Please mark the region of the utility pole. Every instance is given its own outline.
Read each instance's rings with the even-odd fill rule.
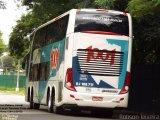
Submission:
[[[19,78],[20,74],[19,76],[20,72],[20,58],[18,61],[18,65],[17,78],[16,91],[17,92],[19,92]]]

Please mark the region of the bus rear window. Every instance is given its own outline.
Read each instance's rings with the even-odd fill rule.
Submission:
[[[92,31],[96,31],[107,32],[114,33],[122,35],[129,36],[129,28],[128,17],[122,14],[112,13],[107,12],[105,13],[90,13],[82,11],[80,12],[78,12],[76,16],[75,27],[74,32],[79,32]]]

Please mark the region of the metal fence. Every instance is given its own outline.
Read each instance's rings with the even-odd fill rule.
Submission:
[[[16,88],[17,80],[17,76],[15,75],[0,75],[0,88]],[[23,75],[22,74],[19,78],[19,88],[24,88],[25,86],[25,81],[26,77]]]

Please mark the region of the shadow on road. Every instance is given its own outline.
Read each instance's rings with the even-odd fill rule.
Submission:
[[[114,117],[115,115],[114,116],[114,111],[111,112],[110,110],[93,110],[95,111],[87,110],[79,110],[73,109],[75,110],[65,109],[62,114],[56,114],[58,115],[65,116],[80,117],[95,118],[100,118],[105,119],[103,118],[108,119],[118,119]],[[39,109],[39,110],[44,112],[48,112],[46,108],[46,106],[44,106]]]

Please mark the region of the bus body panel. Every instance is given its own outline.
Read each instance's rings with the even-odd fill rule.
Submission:
[[[63,84],[62,83],[64,75],[64,39],[55,44],[51,44],[41,48],[33,50],[33,59],[32,61],[33,67],[37,67],[32,69],[35,75],[33,75],[33,79],[36,79],[29,83],[30,90],[33,86],[34,94],[34,102],[37,102],[41,104],[46,104],[47,90],[49,87],[51,91],[53,87],[54,87],[56,91],[58,91],[59,85],[60,87],[59,83]],[[46,69],[48,70],[47,76],[44,76],[45,71]],[[45,68],[44,65],[46,65],[46,68],[45,70]],[[41,77],[37,77],[37,75],[39,76]],[[57,98],[58,98],[58,94],[57,94]],[[46,62],[47,64],[45,64]],[[43,66],[44,68],[42,68]]]
[[[103,35],[92,34],[80,33],[76,33],[74,37],[73,58],[73,65],[72,67],[73,71],[73,75],[74,85],[77,87],[82,87],[82,86],[86,87],[90,87],[114,89],[122,89],[124,82],[127,68],[128,50],[128,37],[122,37]]]
[[[79,106],[98,107],[105,107],[109,108],[122,107],[127,107],[128,103],[128,93],[120,95],[119,93],[121,90],[124,84],[127,68],[128,52],[129,42],[129,38],[126,36],[101,35],[97,34],[79,33],[78,33],[75,33],[73,38],[72,61],[72,66],[67,66],[72,68],[73,81],[76,91],[76,92],[71,91],[65,88],[64,89],[63,94],[64,92],[63,99],[63,104],[75,104]],[[112,68],[106,68],[102,66],[103,70],[99,70],[104,73],[101,75],[88,74],[90,71],[88,73],[89,68],[95,69],[99,69],[97,67],[102,67],[97,65],[99,65],[99,63],[103,63],[105,65],[106,61],[107,62],[109,67],[111,67],[120,62],[123,64],[117,69],[123,71],[118,75],[114,75],[105,76],[105,70],[110,69]],[[89,64],[93,65],[85,68],[84,72],[80,73],[79,68],[82,67],[89,65]],[[80,52],[77,50],[92,50],[90,49],[94,49],[93,53],[90,51],[85,51],[85,53]],[[117,55],[118,57],[116,58],[116,52],[124,52],[123,56],[119,56],[119,54]],[[92,64],[93,61],[94,63],[94,59],[97,59],[96,63]],[[104,50],[100,53],[96,52],[99,50]],[[110,51],[112,52],[108,54],[105,50]],[[79,56],[83,54],[85,56]],[[115,53],[115,54],[111,54],[111,53]]]
[[[123,107],[127,107],[128,103],[128,91],[123,94],[119,94],[124,87],[125,81],[127,74],[125,73],[130,72],[132,40],[132,25],[131,16],[122,12],[106,10],[89,9],[79,9],[81,10],[72,9],[72,10],[54,19],[39,27],[34,33],[35,35],[36,32],[57,21],[62,17],[69,15],[68,20],[66,34],[64,38],[58,40],[58,42],[51,43],[45,46],[33,49],[35,45],[32,43],[33,45],[31,49],[30,60],[28,74],[26,84],[26,101],[30,101],[27,96],[31,96],[31,91],[33,88],[34,96],[34,102],[41,104],[47,104],[48,89],[51,95],[52,90],[55,90],[54,94],[55,98],[55,106],[70,105],[75,105],[85,107],[95,107],[108,108]],[[111,32],[103,31],[82,31],[85,29],[79,29],[78,27],[82,19],[82,23],[83,23],[83,14],[87,15],[84,19],[93,21],[105,20],[110,21],[109,25],[120,18],[125,21],[127,20],[127,23],[123,22],[126,26],[128,24],[128,30],[127,32],[117,30],[122,34],[118,34],[114,33],[114,28]],[[70,90],[66,87],[67,71],[72,69],[72,80],[75,91]],[[106,18],[108,14],[110,18],[113,14],[114,19],[110,19]],[[48,76],[43,75],[44,71],[48,71]],[[41,69],[41,66],[47,66],[45,70]],[[107,24],[103,21],[102,24]],[[100,20],[97,16],[101,18]],[[116,27],[119,29],[120,27]]]
[[[80,107],[89,107],[106,108],[110,108],[123,107],[127,107],[128,105],[128,95],[129,95],[128,93],[119,95],[113,95],[109,94],[111,95],[105,94],[96,94],[88,92],[83,93],[79,92],[75,92],[69,91],[67,89],[63,90],[65,91],[63,97],[63,102],[59,104],[57,104],[58,106],[61,105],[66,105],[66,104],[79,106]]]

